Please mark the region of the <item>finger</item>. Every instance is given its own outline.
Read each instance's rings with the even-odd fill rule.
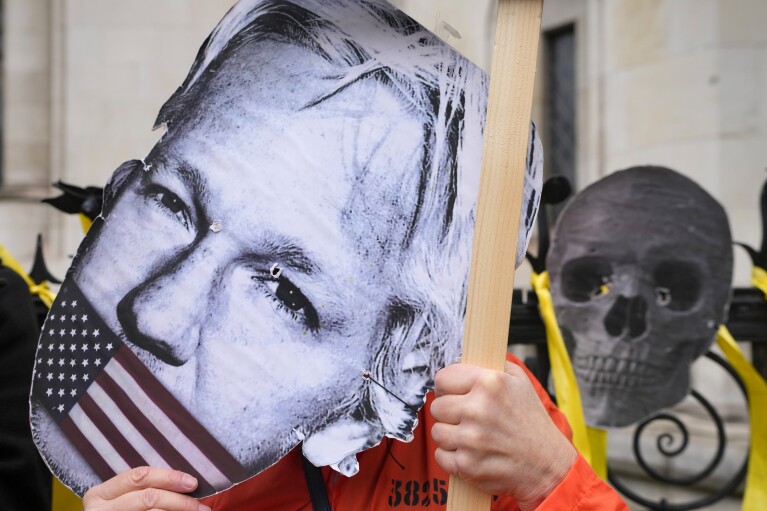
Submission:
[[[109,509],[124,511],[147,511],[151,510],[172,511],[210,511],[210,508],[200,503],[195,499],[191,497],[170,491],[153,488],[148,488],[122,495],[109,502]]]
[[[435,393],[437,397],[450,394],[455,394],[459,395],[466,394],[470,391],[479,376],[482,369],[478,367],[464,364],[453,364],[442,369],[435,375]]]
[[[459,424],[462,416],[462,402],[466,399],[464,395],[444,395],[435,399],[430,406],[430,411],[434,419],[439,422],[449,424]]]
[[[192,476],[179,471],[159,468],[138,467],[122,473],[91,489],[84,498],[86,498],[91,494],[103,500],[111,500],[129,493],[148,488],[153,488],[167,490],[174,492],[187,493],[197,488],[197,480]]]
[[[431,427],[431,435],[439,449],[446,451],[456,451],[459,447],[457,426],[448,424],[436,423]]]
[[[435,460],[440,467],[450,475],[465,479],[469,479],[470,463],[467,463],[467,458],[464,452],[447,450],[441,448],[437,448],[434,454]]]

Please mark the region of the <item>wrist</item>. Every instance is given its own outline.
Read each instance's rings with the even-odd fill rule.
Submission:
[[[548,497],[564,480],[572,468],[578,456],[577,450],[568,441],[556,462],[541,468],[539,477],[537,483],[533,486],[525,497],[517,499],[517,504],[520,511],[533,511],[539,507]]]

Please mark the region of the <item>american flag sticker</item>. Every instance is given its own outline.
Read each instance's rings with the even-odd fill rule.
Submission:
[[[133,467],[146,465],[180,470],[195,476],[200,483],[195,495],[208,495],[225,489],[245,479],[248,474],[239,463],[171,394],[152,374],[126,345],[109,330],[74,284],[66,282],[46,319],[37,352],[31,399],[43,404],[69,440],[103,481]]]

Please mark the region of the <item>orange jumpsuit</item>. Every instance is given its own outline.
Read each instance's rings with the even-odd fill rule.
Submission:
[[[429,433],[434,420],[428,410],[433,397],[431,392],[419,414],[419,422],[412,442],[406,443],[384,439],[378,446],[358,454],[360,472],[349,479],[326,467],[321,469],[332,511],[352,511],[413,510],[444,511],[447,497],[448,474],[437,465],[433,456],[436,446]],[[312,506],[303,469],[300,448],[296,448],[273,466],[255,477],[223,493],[202,500],[215,511],[312,511]],[[628,511],[628,507],[611,487],[598,478],[583,458],[579,456],[563,481],[538,508],[539,511]],[[523,367],[528,374],[541,400],[558,428],[571,439],[572,433],[564,416],[555,406],[542,386],[516,357],[509,355],[509,360]],[[513,498],[502,496],[493,498],[492,511],[514,511],[518,508]]]

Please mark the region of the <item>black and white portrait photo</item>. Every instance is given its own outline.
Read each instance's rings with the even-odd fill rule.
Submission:
[[[78,493],[133,466],[148,465],[186,470],[201,482],[196,497],[217,493],[266,469],[300,443],[308,460],[352,476],[358,470],[355,455],[388,437],[408,441],[436,371],[460,357],[489,81],[484,72],[384,0],[241,0],[227,13],[203,44],[185,80],[162,107],[154,125],[162,136],[145,158],[122,163],[106,185],[103,210],[82,243],[46,321],[37,356],[31,398],[34,439],[54,474]],[[539,201],[543,162],[540,143],[532,127],[517,262],[521,262]]]

